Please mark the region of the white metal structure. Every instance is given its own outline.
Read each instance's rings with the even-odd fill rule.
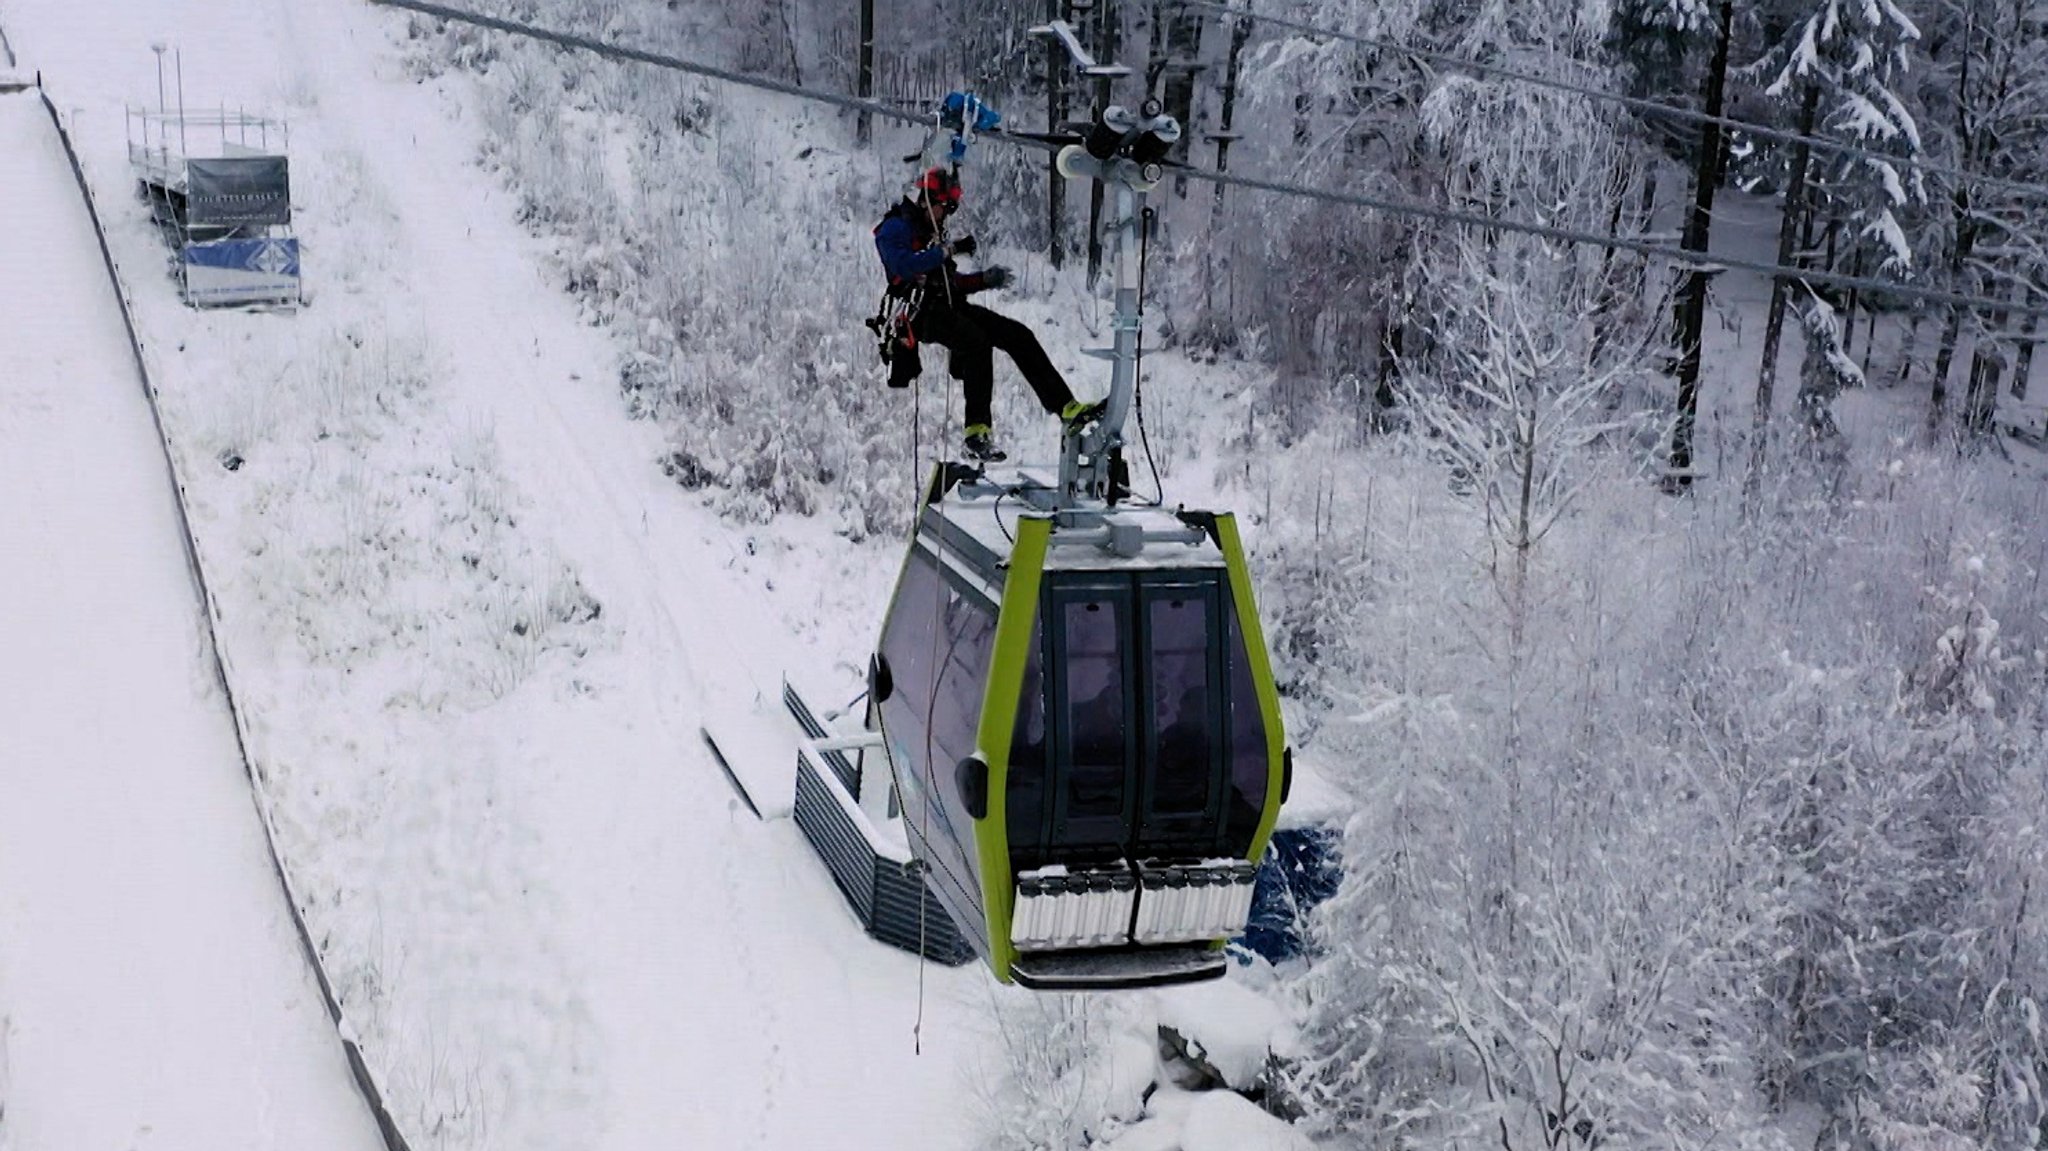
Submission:
[[[301,298],[299,245],[292,233],[287,128],[282,121],[235,111],[192,111],[182,108],[172,110],[127,109],[128,157],[143,196],[175,249],[174,270],[186,302],[195,306],[296,304]]]

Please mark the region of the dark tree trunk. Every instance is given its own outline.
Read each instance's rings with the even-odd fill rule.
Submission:
[[[1607,248],[1602,253],[1595,309],[1593,335],[1587,357],[1588,364],[1598,364],[1617,333],[1618,323],[1616,315],[1631,296],[1640,302],[1640,281],[1630,276],[1627,267],[1616,268],[1619,258],[1617,249]],[[1625,190],[1628,173],[1626,162],[1618,160],[1615,175],[1614,199],[1608,225],[1610,237],[1619,236],[1626,208]],[[1640,233],[1643,219],[1647,219],[1654,204],[1655,180],[1654,169],[1644,181],[1640,216],[1631,221],[1631,230]]]
[[[1118,0],[1098,0],[1095,9],[1095,55],[1099,64],[1114,64],[1121,40],[1121,15]],[[1091,181],[1088,252],[1088,278],[1091,283],[1099,276],[1103,257],[1103,247],[1101,223],[1104,203],[1104,188],[1101,181]],[[1110,102],[1110,81],[1104,77],[1098,81],[1092,119],[1099,115]]]
[[[1993,427],[2003,357],[1997,353],[2011,314],[2002,307],[1992,313],[1988,326],[1993,331],[2002,334],[1995,339],[1980,339],[1974,349],[1965,406],[1965,427],[1972,438],[1988,435]],[[2028,294],[2028,286],[2023,281],[2015,285],[2014,302],[2025,306]]]
[[[2027,397],[2036,341],[2039,318],[2039,313],[2030,313],[2025,322],[2017,351],[2014,376],[2011,391],[2014,400],[2024,401]]]
[[[1769,431],[1777,372],[1777,361],[1791,278],[1781,274],[1774,277],[1767,316],[1753,421],[1752,441],[1746,487],[1752,497],[1759,489],[1768,454]],[[1784,267],[1793,264],[1799,238],[1810,152],[1808,144],[1795,144],[1785,197],[1776,263]],[[1810,83],[1803,94],[1797,132],[1802,137],[1811,135],[1821,91]]]
[[[1843,324],[1844,336],[1844,355],[1853,352],[1855,315],[1859,303],[1860,293],[1858,288],[1850,288],[1844,310]],[[1859,248],[1853,256],[1850,273],[1852,277],[1861,278],[1863,271],[1863,251]]]
[[[1253,29],[1250,17],[1237,17],[1230,22],[1230,36],[1220,97],[1219,126],[1214,138],[1216,148],[1215,163],[1218,173],[1227,173],[1230,146],[1233,140],[1242,52]],[[1214,186],[1211,214],[1210,243],[1205,246],[1204,279],[1204,308],[1214,313],[1213,292],[1216,259],[1219,248],[1223,253],[1225,275],[1229,274],[1232,266],[1230,240],[1225,239],[1225,185],[1218,181]],[[1228,302],[1234,319],[1234,299]]]
[[[1973,352],[1965,395],[1963,427],[1967,435],[1974,439],[1990,432],[1995,411],[2000,370],[1999,359],[1986,341],[1980,340]],[[2005,313],[2001,310],[1993,319],[1994,324],[2002,323]]]
[[[1679,491],[1690,485],[1708,278],[1706,270],[1692,270],[1677,305],[1677,412],[1669,464],[1672,482]],[[1722,170],[1723,141],[1720,125],[1711,121],[1702,127],[1698,161],[1694,177],[1694,201],[1687,218],[1681,247],[1703,261],[1709,245],[1712,209]],[[1716,42],[1703,93],[1704,113],[1711,118],[1723,114],[1734,0],[1721,0],[1718,10]]]
[[[1953,363],[1962,328],[1964,309],[1958,305],[1947,305],[1946,319],[1933,365],[1928,422],[1929,433],[1937,433],[1947,422],[1947,379]],[[1950,267],[1952,290],[1962,290],[1965,272],[1974,244],[1974,225],[1969,222],[1968,194],[1960,189],[1956,196],[1956,213],[1958,217],[1958,234]]]
[[[1182,126],[1183,134],[1170,153],[1171,160],[1187,161],[1192,141],[1195,76],[1199,68],[1198,57],[1206,21],[1202,11],[1181,7],[1173,0],[1155,0],[1153,10],[1152,50],[1147,69],[1147,91],[1160,99],[1163,111]],[[1176,176],[1174,186],[1176,195],[1184,198],[1186,186],[1185,176]]]
[[[860,16],[856,93],[862,101],[872,100],[874,87],[875,0],[860,0]],[[870,113],[864,110],[857,115],[857,143],[866,148],[871,142],[872,125]]]
[[[1048,226],[1048,257],[1055,270],[1063,266],[1065,251],[1064,227],[1066,182],[1057,169],[1056,156],[1048,160],[1047,174],[1048,184],[1047,218]],[[1071,64],[1062,51],[1049,48],[1046,52],[1047,132],[1056,134],[1066,118],[1066,94],[1065,77]],[[1047,19],[1052,21],[1063,17],[1063,0],[1046,0]],[[864,5],[871,5],[874,0],[863,0]]]
[[[1975,5],[1965,5],[1965,20],[1959,57],[1960,67],[1956,89],[1957,138],[1961,147],[1960,168],[1965,174],[1973,170],[1977,159],[1976,134],[1971,121],[1971,65],[1974,48]],[[1928,416],[1929,437],[1938,436],[1947,422],[1947,380],[1961,332],[1963,312],[1959,306],[1949,304],[1942,338],[1935,358]],[[1965,291],[1965,276],[1974,247],[1977,229],[1972,212],[1972,193],[1967,177],[1954,189],[1951,199],[1955,236],[1950,265],[1950,291]]]
[[[1216,143],[1216,166],[1219,173],[1228,171],[1228,152],[1234,137],[1234,121],[1238,96],[1242,52],[1249,39],[1253,26],[1250,17],[1239,17],[1232,22],[1223,86],[1221,90],[1220,119]],[[1219,209],[1224,199],[1225,186],[1218,182],[1215,186],[1215,198]]]

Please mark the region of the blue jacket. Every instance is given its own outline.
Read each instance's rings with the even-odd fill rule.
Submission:
[[[874,230],[876,246],[886,273],[892,285],[916,281],[946,264],[946,255],[926,214],[913,202],[906,199],[893,208]]]
[[[984,286],[980,273],[960,274],[948,257],[925,210],[907,197],[894,207],[874,230],[876,246],[892,290],[908,291],[928,283],[936,284],[936,278],[926,280],[932,273],[942,271],[951,282],[953,294],[960,295],[980,291]]]

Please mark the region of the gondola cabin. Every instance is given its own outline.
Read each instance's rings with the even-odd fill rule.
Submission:
[[[1148,507],[1062,509],[1052,489],[1020,472],[999,478],[942,466],[928,490],[871,666],[869,725],[882,733],[909,843],[931,890],[999,979],[1041,989],[1101,989],[1197,981],[1223,973],[1223,942],[1244,930],[1256,870],[1287,790],[1288,763],[1275,689],[1233,518]]]

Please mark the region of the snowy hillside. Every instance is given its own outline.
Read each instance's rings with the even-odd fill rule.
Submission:
[[[1345,882],[1318,917],[1317,958],[1177,993],[1038,998],[870,941],[788,820],[757,821],[733,795],[697,733],[712,725],[771,779],[787,743],[782,677],[834,707],[856,696],[920,476],[959,436],[959,396],[934,365],[915,391],[882,389],[861,318],[878,290],[869,229],[903,178],[901,131],[864,150],[835,114],[342,0],[0,0],[0,27],[73,132],[136,314],[260,786],[325,968],[403,1134],[414,1148],[1089,1147],[1105,1151],[1338,1146],[1806,1145],[1820,1129],[1889,1149],[2039,1125],[2048,937],[2038,905],[2048,663],[2039,449],[2021,439],[1969,456],[1922,436],[1925,385],[1857,389],[1832,403],[1841,441],[1790,433],[1808,352],[1796,331],[1778,348],[1777,446],[1752,455],[1766,279],[1724,273],[1706,326],[1695,487],[1676,500],[1650,476],[1671,428],[1661,339],[1667,265],[1466,235],[1395,236],[1370,214],[1245,197],[1173,201],[1160,236],[1138,487],[1241,512],[1315,815],[1343,833]],[[30,95],[0,96],[1,194],[34,212],[0,251],[8,522],[6,680],[0,828],[0,1148],[26,1151],[142,1136],[213,1145],[370,1145],[332,1035],[297,960],[205,664],[158,462],[92,241]],[[190,310],[128,169],[123,109],[160,101],[157,44],[192,107],[246,108],[286,119],[309,299],[295,312]],[[1000,305],[1035,326],[1080,395],[1101,391],[1102,292],[1036,254],[1036,170],[991,162],[969,211],[1022,282]],[[609,5],[562,1],[526,13],[763,69],[818,69],[835,44],[816,5]],[[1569,102],[1524,105],[1487,91],[1489,116],[1430,125],[1430,146],[1569,214],[1605,218],[1572,145],[1620,149]],[[192,1105],[146,1090],[91,1108],[96,1052],[165,1058],[130,1036],[174,1032],[219,1073]],[[1768,262],[1780,223],[1773,198],[1723,190],[1713,251]],[[1272,40],[1254,60],[1278,84],[1356,80],[1332,41]],[[1003,368],[996,425],[1017,452],[1047,455],[1053,429]],[[1196,1037],[1217,1080],[1301,1117],[1293,1129],[1159,1054],[1162,1029]],[[1398,358],[1374,310],[1396,282],[1435,311]],[[1247,105],[1269,131],[1239,162],[1289,164],[1286,92]],[[1912,360],[1906,313],[1859,336],[1881,369]],[[1202,294],[1239,291],[1250,297],[1227,332]],[[132,787],[96,773],[141,765],[187,773]],[[1372,398],[1391,361],[1406,374],[1392,409]],[[1606,300],[1609,276],[1633,274],[1640,299]],[[108,1011],[125,993],[158,1014]]]
[[[758,824],[735,801],[695,733],[710,720],[748,745],[787,750],[777,692],[785,672],[832,700],[849,696],[895,559],[800,522],[767,533],[735,532],[662,474],[654,430],[631,422],[608,390],[618,355],[551,280],[545,250],[519,229],[504,191],[471,163],[481,143],[463,123],[461,83],[417,84],[406,74],[392,17],[352,4],[250,4],[78,13],[23,3],[0,12],[74,130],[129,288],[175,454],[190,480],[196,538],[222,608],[222,652],[250,728],[250,745],[326,967],[402,1130],[416,1147],[697,1146],[966,1146],[1015,1119],[1008,1048],[1061,1025],[972,969],[931,968],[869,941],[788,821]],[[179,304],[144,204],[128,199],[121,108],[156,98],[152,40],[176,39],[187,99],[256,106],[287,121],[311,304],[295,313],[195,313]],[[1147,1055],[1094,1086],[1129,1117],[1154,1073]]]
[[[69,1146],[281,1146],[362,1150],[376,1141],[286,912],[242,770],[233,723],[217,689],[168,478],[89,220],[54,129],[34,94],[0,95],[0,193],[16,224],[0,277],[9,333],[0,398],[0,485],[8,528],[0,574],[0,696],[8,700],[0,750],[7,780],[0,825],[0,1146],[16,1149]]]
[[[222,641],[329,967],[409,1132],[426,1146],[559,1146],[563,1141],[781,1146],[850,1130],[891,1145],[907,1127],[938,1143],[976,1117],[960,1105],[984,998],[970,972],[930,972],[923,1060],[911,1052],[919,986],[917,964],[868,944],[790,828],[740,823],[694,732],[708,709],[776,716],[756,690],[809,645],[744,596],[773,572],[773,555],[750,556],[649,465],[655,453],[601,392],[576,382],[606,372],[611,353],[540,276],[520,235],[468,161],[476,146],[394,63],[387,17],[352,6],[211,5],[84,15],[10,5],[5,18],[71,118],[133,289],[174,441],[195,481],[195,522],[228,623]],[[155,95],[147,42],[169,32],[183,44],[188,98],[259,102],[290,120],[307,250],[323,266],[314,306],[296,315],[192,314],[176,302],[141,206],[127,201],[119,107]],[[133,50],[136,69],[103,66]]]

